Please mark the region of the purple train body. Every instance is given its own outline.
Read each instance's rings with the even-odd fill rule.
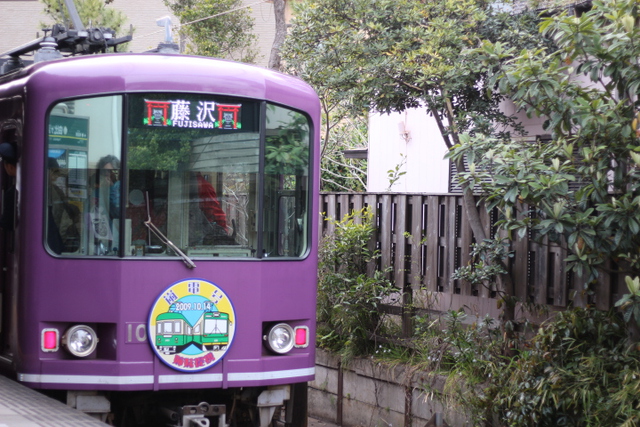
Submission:
[[[107,407],[116,425],[158,425],[158,413],[168,414],[171,425],[188,425],[190,416],[218,420],[219,424],[266,426],[281,407],[288,407],[287,425],[303,425],[306,414],[306,382],[314,378],[314,351],[318,224],[319,101],[313,90],[300,80],[257,67],[207,58],[154,54],[116,54],[71,58],[39,63],[0,77],[0,141],[12,144],[19,154],[16,178],[1,173],[3,191],[16,187],[13,224],[1,231],[2,297],[1,360],[25,386],[54,392],[72,392],[75,399],[108,401]]]

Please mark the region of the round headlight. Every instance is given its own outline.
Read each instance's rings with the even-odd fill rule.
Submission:
[[[63,336],[61,341],[63,346],[72,354],[78,357],[87,357],[96,349],[98,341],[97,335],[91,327],[84,325],[75,325],[67,330]]]
[[[272,327],[264,338],[269,349],[278,354],[284,354],[288,352],[293,348],[295,335],[292,327],[285,323],[281,323]]]

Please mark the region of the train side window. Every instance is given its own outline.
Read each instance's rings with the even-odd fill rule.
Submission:
[[[62,102],[55,105],[48,116],[47,179],[46,241],[50,251],[58,255],[89,256],[114,256],[118,254],[119,240],[121,190],[120,185],[122,118],[122,96],[104,96]]]
[[[310,144],[310,127],[308,118],[299,112],[275,105],[267,105],[266,132],[263,225],[263,248],[265,257],[299,257],[304,255],[308,247],[308,229]]]

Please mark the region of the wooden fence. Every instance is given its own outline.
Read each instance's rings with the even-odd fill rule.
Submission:
[[[497,307],[496,291],[483,286],[473,287],[468,283],[452,279],[452,272],[470,261],[469,249],[474,240],[463,206],[461,195],[438,195],[383,193],[323,193],[320,197],[320,206],[323,218],[342,219],[345,215],[368,206],[373,210],[377,230],[371,244],[381,251],[380,268],[392,267],[394,284],[402,291],[402,298],[398,303],[385,307],[385,311],[401,317],[404,337],[411,336],[413,315],[418,311],[444,312],[465,307],[469,313],[482,317],[488,315],[497,319],[500,311]],[[565,309],[570,305],[582,306],[592,304],[601,309],[609,309],[626,291],[623,275],[612,274],[602,278],[589,293],[584,291],[584,281],[572,272],[568,272],[564,260],[568,254],[565,249],[546,240],[536,241],[527,236],[514,242],[511,248],[514,254],[509,266],[515,284],[515,295],[519,300],[548,306],[551,312]],[[498,219],[482,210],[485,215],[483,223],[488,224],[487,235],[494,236],[493,224]],[[325,236],[334,232],[334,223],[321,220],[321,234]],[[516,315],[524,315],[521,304]]]

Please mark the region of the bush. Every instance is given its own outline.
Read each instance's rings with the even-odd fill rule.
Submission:
[[[605,312],[590,308],[576,308],[556,315],[554,320],[542,326],[530,342],[530,348],[501,366],[494,373],[498,380],[488,392],[484,402],[488,411],[501,420],[505,426],[607,426],[638,425],[640,418],[638,395],[640,388],[640,359],[635,347],[630,347],[624,322],[614,311]]]
[[[368,247],[374,231],[373,216],[368,208],[346,215],[340,222],[335,222],[336,230],[334,234],[323,241],[320,248],[318,304],[318,345],[342,355],[344,360],[360,355],[371,354],[376,344],[371,338],[371,334],[379,330],[381,323],[381,315],[378,309],[380,302],[398,290],[388,280],[386,272],[375,270],[372,276],[367,273],[368,265],[375,266],[375,261],[379,255],[376,251],[371,251]]]
[[[461,312],[449,312],[443,329],[435,328],[436,322],[429,323],[430,330],[421,330],[414,362],[429,361],[428,367],[438,374],[448,375],[444,398],[448,407],[458,407],[473,417],[473,425],[485,425],[519,427],[550,426],[578,426],[583,427],[640,426],[640,354],[636,345],[630,345],[624,320],[616,311],[600,311],[593,308],[575,308],[564,312],[557,313],[553,319],[543,324],[531,339],[526,340],[521,336],[514,343],[518,349],[508,356],[501,352],[505,337],[487,320],[469,325],[462,324],[465,314]],[[426,393],[440,393],[425,384]]]

